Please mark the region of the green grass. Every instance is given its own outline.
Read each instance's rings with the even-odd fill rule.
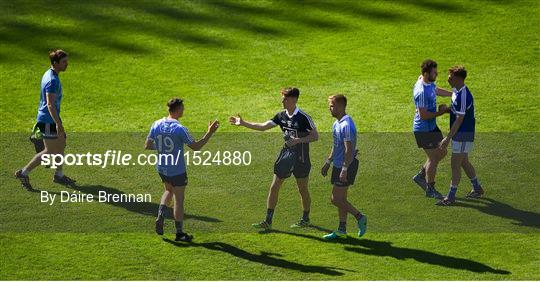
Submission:
[[[71,234],[62,233],[18,234],[1,234],[3,247],[12,259],[4,261],[5,279],[34,279],[38,277],[52,280],[63,279],[76,280],[109,279],[138,280],[142,279],[167,280],[203,279],[208,280],[320,280],[419,279],[446,280],[463,279],[534,279],[538,277],[538,263],[534,260],[519,261],[515,259],[520,256],[538,257],[538,239],[526,235],[497,233],[507,239],[502,242],[484,240],[485,235],[476,233],[454,234],[429,234],[407,233],[378,234],[362,240],[351,238],[340,243],[322,242],[319,236],[305,233],[292,234],[196,233],[198,239],[193,244],[179,243],[147,234],[135,233],[113,233]],[[476,242],[476,248],[471,250],[469,244],[456,244],[455,241]],[[506,275],[509,265],[513,265],[512,276]],[[24,259],[32,260],[32,264],[19,264]],[[537,245],[532,249],[523,247]],[[58,270],[52,272],[51,265]]]
[[[540,112],[539,42],[540,6],[536,1],[380,1],[374,2],[288,1],[87,1],[0,1],[0,113],[1,166],[0,171],[0,279],[90,280],[95,279],[169,280],[376,280],[387,279],[540,280],[540,209],[538,205],[539,156],[538,139]],[[254,162],[249,166],[189,167],[185,228],[197,236],[194,244],[179,244],[165,240],[172,238],[172,223],[169,219],[165,239],[153,234],[152,227],[162,187],[152,166],[110,167],[68,167],[65,172],[79,181],[78,191],[95,195],[99,189],[111,193],[151,193],[152,202],[143,204],[103,203],[40,203],[40,194],[25,192],[11,174],[31,158],[33,149],[27,139],[35,119],[40,79],[48,64],[46,51],[60,47],[70,52],[70,67],[61,75],[64,91],[61,114],[68,134],[68,153],[103,153],[110,148],[138,155],[151,122],[165,115],[164,102],[174,95],[185,98],[187,107],[183,123],[199,138],[209,119],[219,118],[223,125],[205,150],[250,150]],[[439,62],[439,85],[446,87],[446,69],[456,63],[465,64],[470,73],[467,83],[475,97],[478,132],[471,159],[488,194],[484,200],[462,199],[471,186],[465,178],[460,186],[458,206],[446,208],[436,207],[410,179],[425,159],[410,133],[414,108],[411,95],[421,61],[429,56]],[[282,186],[272,234],[258,234],[249,225],[263,218],[273,162],[282,143],[279,130],[258,134],[225,124],[227,115],[239,112],[248,120],[264,121],[280,109],[279,89],[290,84],[301,88],[300,107],[313,116],[322,138],[311,146],[312,172],[310,178],[313,229],[295,231],[288,228],[302,213],[293,179]],[[369,230],[365,239],[356,239],[354,221],[347,222],[351,238],[337,244],[320,241],[325,229],[336,228],[337,212],[330,202],[330,181],[317,173],[331,145],[331,118],[327,111],[326,97],[340,91],[349,97],[348,111],[359,127],[360,172],[349,199],[369,216]],[[57,194],[66,189],[51,182],[51,170],[39,168],[30,174],[35,188]],[[436,182],[443,193],[450,180],[449,158],[440,165]],[[442,117],[438,125],[447,133],[448,117]]]
[[[327,96],[340,91],[350,97],[350,110],[359,121],[361,132],[409,132],[413,114],[412,87],[419,73],[420,62],[429,57],[439,61],[439,85],[446,87],[446,69],[457,63],[464,64],[470,72],[467,83],[475,97],[479,130],[492,132],[539,131],[539,50],[540,5],[535,1],[481,1],[469,2],[425,1],[337,2],[315,1],[298,2],[230,1],[101,1],[83,2],[59,1],[52,5],[47,1],[3,1],[0,5],[5,14],[0,21],[0,72],[2,76],[0,109],[5,117],[0,124],[2,131],[27,131],[34,120],[39,91],[39,79],[48,66],[46,54],[49,49],[60,47],[72,53],[69,70],[61,75],[65,96],[62,115],[69,131],[113,131],[128,130],[145,131],[150,123],[163,114],[165,101],[175,95],[186,99],[188,113],[184,121],[193,129],[203,130],[205,125],[197,121],[218,118],[223,121],[230,114],[242,111],[247,119],[269,119],[279,106],[279,88],[291,85],[301,88],[300,106],[312,115],[321,130],[329,130],[332,120],[325,110]]]
[[[330,184],[317,172],[330,144],[330,134],[322,134],[320,141],[312,144],[313,168],[310,183],[313,204],[311,216],[316,228],[298,231],[290,230],[289,226],[301,216],[301,208],[293,179],[287,181],[282,189],[274,221],[275,234],[259,234],[249,225],[264,218],[266,193],[271,179],[272,161],[278,150],[281,137],[277,134],[224,133],[216,136],[206,148],[214,152],[220,150],[248,150],[252,152],[252,165],[236,167],[216,166],[190,166],[186,206],[187,219],[184,226],[196,235],[195,245],[176,245],[153,234],[152,226],[162,188],[153,167],[143,166],[98,168],[85,166],[65,168],[69,175],[78,179],[79,185],[74,191],[50,183],[51,170],[37,168],[32,175],[32,182],[37,189],[55,193],[77,191],[97,195],[99,190],[111,193],[149,193],[152,197],[152,203],[41,203],[39,193],[27,193],[9,174],[33,154],[24,134],[4,134],[2,139],[4,160],[1,169],[2,185],[0,213],[2,220],[2,243],[6,250],[3,260],[5,279],[28,279],[35,276],[44,279],[322,279],[370,280],[389,279],[538,279],[540,211],[537,204],[535,181],[538,177],[538,149],[532,141],[539,136],[535,133],[480,133],[472,160],[488,193],[484,200],[467,200],[462,198],[471,186],[465,179],[460,187],[459,201],[456,207],[444,208],[434,206],[434,201],[426,198],[410,178],[423,158],[414,144],[411,134],[392,133],[360,134],[359,156],[362,161],[357,181],[349,194],[350,200],[369,216],[369,232],[363,240],[353,239],[356,229],[353,220],[349,220],[350,240],[335,244],[320,241],[325,229],[333,229],[337,224],[337,212],[329,202]],[[144,134],[120,133],[75,133],[69,136],[70,151],[74,153],[101,152],[111,149],[134,154],[140,153]],[[438,181],[443,192],[449,180],[449,166],[445,161],[439,169]],[[165,238],[172,238],[173,224],[169,219]],[[92,267],[75,263],[69,257],[92,263]],[[40,265],[56,264],[55,270],[36,266],[36,260]]]

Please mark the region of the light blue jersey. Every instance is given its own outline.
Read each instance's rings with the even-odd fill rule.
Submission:
[[[174,176],[182,174],[186,172],[186,167],[184,157],[184,144],[188,145],[194,142],[186,127],[180,124],[179,120],[173,119],[163,118],[154,122],[147,138],[153,140],[158,153],[158,163],[156,164],[156,168],[159,173],[168,176]],[[164,156],[173,156],[172,158]]]
[[[339,121],[335,121],[333,125],[333,155],[332,155],[334,167],[341,168],[343,164],[345,156],[345,141],[352,141],[352,150],[356,155],[357,131],[355,125],[352,119],[348,115],[344,115]]]
[[[414,87],[413,92],[413,97],[416,109],[413,125],[413,132],[428,132],[432,131],[437,127],[436,122],[436,118],[425,120],[420,119],[419,108],[426,108],[428,112],[437,112],[436,95],[436,83],[425,83],[420,75]]]
[[[41,87],[40,102],[38,110],[37,118],[37,122],[48,123],[55,123],[47,107],[47,102],[46,95],[53,93],[56,94],[55,105],[55,109],[59,117],[60,109],[60,105],[62,98],[62,88],[58,74],[54,72],[52,68],[47,70],[43,76],[41,82]]]

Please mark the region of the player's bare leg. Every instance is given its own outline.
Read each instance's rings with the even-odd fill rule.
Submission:
[[[267,214],[265,220],[261,222],[252,224],[254,228],[270,229],[272,223],[274,211],[278,201],[279,191],[284,181],[285,180],[280,178],[274,174],[272,183],[269,189],[267,200]]]

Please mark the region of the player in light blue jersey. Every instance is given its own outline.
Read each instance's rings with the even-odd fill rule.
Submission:
[[[471,192],[468,193],[467,197],[472,198],[478,198],[482,196],[484,192],[477,178],[475,169],[469,161],[468,155],[472,151],[475,134],[475,113],[473,96],[464,82],[467,76],[467,70],[462,66],[457,65],[449,69],[448,82],[453,89],[452,104],[450,111],[450,130],[447,136],[441,142],[440,147],[444,149],[452,142],[452,155],[451,159],[452,177],[450,189],[446,197],[437,203],[439,205],[450,205],[454,203],[457,190],[461,177],[461,169],[463,169],[469,178],[473,187]]]
[[[443,138],[442,134],[436,123],[436,117],[440,116],[447,112],[447,105],[441,104],[437,110],[436,96],[441,96],[450,97],[452,93],[436,86],[435,82],[438,75],[437,68],[437,64],[434,60],[426,59],[421,66],[421,74],[416,83],[413,90],[413,98],[416,108],[413,124],[413,130],[418,147],[423,149],[427,155],[427,159],[417,174],[412,178],[425,192],[426,197],[442,199],[442,195],[435,189],[435,177],[438,164],[446,155],[446,150],[439,147],[439,143]]]
[[[34,127],[35,131],[39,131],[39,135],[43,137],[44,149],[36,154],[28,164],[23,168],[15,172],[15,177],[20,180],[23,187],[28,191],[32,191],[33,189],[28,176],[31,171],[41,163],[43,154],[64,154],[66,143],[66,136],[60,114],[60,106],[63,96],[62,85],[59,78],[59,74],[67,69],[68,63],[68,54],[62,50],[56,50],[49,53],[49,57],[51,64],[50,69],[46,71],[42,78],[41,83],[40,103],[38,109],[37,122]],[[64,175],[61,164],[56,169],[52,182],[67,186],[74,186],[76,181]]]
[[[196,151],[200,150],[204,146],[219,127],[219,122],[216,120],[209,124],[207,133],[199,141],[195,141],[187,129],[179,122],[179,118],[183,116],[184,110],[183,100],[178,98],[174,98],[167,103],[169,114],[168,116],[154,122],[147,137],[145,144],[145,149],[157,150],[158,156],[158,163],[156,166],[159,176],[164,184],[165,190],[162,196],[155,225],[156,234],[163,235],[165,213],[168,204],[174,195],[175,200],[174,211],[174,215],[176,231],[176,241],[191,241],[194,236],[187,234],[183,230],[184,207],[183,209],[185,187],[187,186],[187,177],[186,166],[184,158],[184,144]]]
[[[347,215],[350,214],[354,216],[359,229],[358,234],[360,237],[364,235],[367,229],[367,218],[347,200],[348,187],[354,183],[358,169],[359,162],[356,157],[357,153],[356,147],[357,141],[357,131],[354,123],[351,117],[346,114],[347,99],[344,95],[339,94],[328,97],[328,100],[330,113],[336,120],[333,125],[333,146],[329,156],[321,170],[323,176],[327,175],[331,163],[333,163],[331,182],[333,186],[332,193],[332,203],[338,208],[339,222],[338,230],[323,236],[324,239],[329,240],[346,237],[346,223]]]

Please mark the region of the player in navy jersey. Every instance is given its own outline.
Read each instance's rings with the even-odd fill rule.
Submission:
[[[418,174],[412,178],[425,192],[426,197],[442,199],[442,195],[435,189],[435,179],[437,167],[440,161],[446,156],[447,152],[445,148],[439,148],[439,144],[443,137],[441,132],[436,123],[436,117],[440,116],[447,112],[447,105],[441,104],[437,110],[436,96],[441,96],[450,97],[452,93],[436,86],[435,82],[438,75],[437,68],[437,64],[434,60],[426,59],[421,66],[421,74],[417,80],[413,90],[413,98],[416,108],[413,126],[413,130],[418,147],[423,149],[427,155],[427,159]]]
[[[156,168],[161,179],[164,184],[165,190],[162,196],[155,225],[156,234],[163,235],[165,212],[168,204],[174,195],[175,202],[174,209],[174,216],[176,232],[176,241],[191,241],[194,237],[188,234],[183,231],[183,226],[184,210],[183,206],[185,189],[187,185],[187,175],[184,157],[184,144],[196,151],[201,149],[209,140],[220,125],[217,120],[210,123],[207,132],[200,141],[195,141],[187,129],[179,122],[179,118],[183,116],[184,110],[184,105],[182,100],[178,98],[174,98],[167,103],[169,115],[153,123],[145,143],[145,149],[157,150],[159,163],[158,161]],[[169,159],[167,156],[173,156]]]
[[[49,57],[51,64],[50,69],[46,71],[42,78],[41,83],[40,103],[38,109],[37,118],[37,122],[35,126],[35,131],[39,130],[39,135],[43,137],[44,149],[36,154],[28,164],[23,168],[15,172],[15,176],[26,190],[32,191],[33,189],[28,176],[31,171],[40,164],[44,154],[64,154],[66,143],[66,135],[64,129],[62,120],[60,117],[60,106],[63,96],[62,85],[60,81],[59,74],[67,69],[68,65],[68,54],[62,50],[57,50],[50,52]],[[64,175],[61,164],[55,170],[53,182],[68,186],[74,186],[76,181]]]
[[[328,97],[329,110],[331,114],[336,120],[333,125],[333,146],[330,154],[321,170],[323,176],[327,175],[331,163],[333,163],[331,178],[330,182],[333,186],[331,202],[338,208],[339,222],[338,230],[326,235],[322,237],[327,240],[332,240],[346,236],[346,223],[347,215],[350,214],[356,219],[359,230],[358,234],[360,237],[364,235],[367,229],[367,218],[347,200],[347,196],[348,188],[354,183],[359,165],[356,148],[357,144],[357,132],[356,127],[351,117],[346,114],[347,99],[344,95],[339,94]]]
[[[471,192],[468,193],[467,197],[472,198],[478,198],[482,196],[484,192],[477,178],[475,169],[469,160],[469,154],[473,148],[475,133],[475,113],[473,96],[464,82],[467,76],[467,72],[464,67],[458,65],[449,69],[448,82],[453,89],[452,104],[449,110],[450,114],[450,130],[447,136],[441,141],[440,147],[445,150],[451,141],[452,143],[452,155],[451,159],[452,177],[450,189],[446,197],[437,203],[439,205],[450,205],[454,203],[457,190],[461,177],[461,169],[463,169],[469,178],[473,187]]]
[[[241,126],[256,130],[263,131],[279,126],[282,130],[285,143],[274,165],[274,175],[267,199],[267,215],[264,221],[251,225],[256,228],[271,229],[272,221],[275,208],[277,204],[279,190],[285,179],[291,176],[291,174],[295,176],[302,203],[303,211],[302,218],[296,223],[290,226],[293,228],[306,227],[310,225],[310,220],[309,216],[311,201],[310,195],[308,189],[308,177],[310,172],[311,166],[309,154],[309,143],[318,140],[318,134],[315,125],[310,116],[305,113],[297,107],[297,103],[300,93],[297,88],[286,88],[281,90],[282,102],[284,110],[278,113],[271,119],[263,123],[256,123],[243,120],[240,115],[230,117],[229,121],[234,125]]]

